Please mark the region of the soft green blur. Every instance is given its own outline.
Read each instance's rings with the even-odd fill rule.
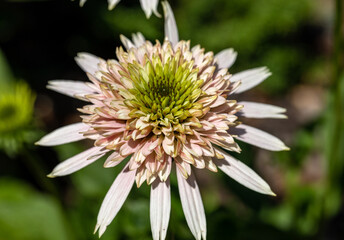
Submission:
[[[246,189],[220,172],[196,171],[207,218],[208,239],[340,239],[344,232],[340,227],[343,222],[344,137],[343,126],[344,67],[343,62],[343,11],[337,11],[339,18],[335,18],[335,1],[294,0],[179,0],[170,2],[175,14],[181,40],[191,40],[191,45],[199,44],[208,51],[218,52],[225,48],[234,48],[238,53],[237,61],[231,69],[233,73],[254,67],[267,66],[273,74],[263,83],[240,98],[249,100],[279,105],[288,109],[288,120],[253,120],[248,123],[274,134],[286,142],[292,151],[273,153],[242,144],[243,153],[235,156],[256,170],[271,186],[277,197],[264,196]],[[0,194],[0,239],[13,240],[63,240],[98,239],[93,233],[99,208],[108,189],[123,165],[110,169],[104,169],[102,159],[78,172],[62,179],[47,179],[46,175],[58,161],[62,161],[86,149],[88,143],[73,143],[47,149],[34,146],[34,142],[47,130],[80,120],[75,112],[56,111],[70,102],[73,107],[80,106],[81,102],[43,90],[46,81],[54,78],[87,79],[73,64],[70,71],[63,72],[58,66],[50,66],[48,60],[44,68],[39,68],[35,77],[25,73],[25,69],[8,63],[4,54],[0,51],[0,116],[5,112],[5,103],[11,101],[23,117],[4,123],[6,117],[0,117],[0,154],[1,161]],[[163,20],[153,16],[147,21],[137,0],[122,0],[113,11],[107,11],[106,0],[88,0],[83,8],[78,8],[78,3],[69,0],[35,3],[27,0],[22,3],[8,2],[6,6],[19,3],[22,15],[37,7],[49,12],[51,6],[67,5],[68,12],[76,14],[75,28],[84,22],[91,40],[87,40],[87,35],[76,35],[57,28],[67,41],[60,43],[71,56],[77,51],[95,50],[115,57],[115,43],[111,49],[101,49],[104,39],[118,43],[120,33],[129,36],[133,32],[141,31],[150,41],[163,40]],[[149,187],[144,183],[140,189],[134,187],[122,208],[101,239],[105,240],[126,239],[151,239],[149,213]],[[176,178],[172,172],[172,207],[167,239],[193,239],[186,223],[179,198]],[[14,23],[0,16],[0,28],[3,34],[0,38],[0,48],[10,48],[11,37],[25,20],[20,18]],[[23,89],[19,97],[7,97],[16,86]],[[27,85],[32,85],[39,96],[34,110],[34,93]],[[45,81],[37,82],[41,76],[50,76]],[[0,15],[6,11],[0,8]],[[344,8],[339,3],[336,8]]]

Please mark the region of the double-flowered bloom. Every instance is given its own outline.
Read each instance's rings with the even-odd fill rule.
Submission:
[[[79,110],[82,114],[82,122],[63,127],[42,138],[37,144],[49,146],[85,139],[90,139],[95,142],[93,147],[59,164],[49,176],[54,177],[72,173],[90,164],[106,154],[108,155],[103,167],[113,167],[124,161],[128,161],[112,185],[103,202],[97,220],[96,230],[101,236],[120,209],[136,181],[137,188],[146,181],[151,186],[150,215],[153,239],[165,239],[171,209],[170,196],[170,177],[172,166],[175,165],[181,202],[189,228],[196,239],[206,238],[206,220],[200,193],[192,167],[218,172],[218,168],[243,185],[260,193],[274,195],[267,183],[246,165],[232,157],[228,152],[241,152],[236,139],[272,151],[277,151],[289,149],[279,139],[265,132],[243,124],[236,119],[241,118],[284,118],[284,108],[258,103],[235,101],[236,95],[257,85],[270,75],[267,68],[256,68],[232,75],[228,71],[236,58],[236,53],[231,49],[226,49],[214,56],[212,52],[206,52],[198,45],[190,49],[189,41],[179,41],[177,29],[173,14],[168,3],[163,2],[165,17],[165,40],[154,44],[148,41],[139,33],[133,35],[132,41],[123,36],[120,37],[126,49],[117,48],[117,60],[104,60],[91,54],[81,53],[76,59],[79,66],[86,72],[90,82],[53,80],[47,87],[56,91],[89,102]]]

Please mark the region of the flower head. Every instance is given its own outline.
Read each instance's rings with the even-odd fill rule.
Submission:
[[[145,13],[146,17],[149,19],[153,12],[156,16],[160,17],[160,15],[157,10],[159,0],[140,0],[140,3],[142,8]],[[118,4],[120,0],[108,0],[108,6],[109,10],[111,10]],[[80,0],[80,5],[81,7],[85,4],[86,0]]]
[[[274,195],[267,183],[251,169],[227,153],[231,151],[237,152],[241,151],[236,139],[273,151],[284,150],[288,148],[278,139],[265,132],[237,122],[238,116],[258,118],[283,118],[284,109],[270,105],[248,102],[236,102],[234,93],[239,93],[251,88],[267,78],[270,74],[266,68],[258,68],[231,75],[228,70],[235,60],[237,54],[231,49],[225,50],[214,56],[212,52],[206,52],[199,45],[191,48],[189,42],[179,41],[174,16],[167,2],[163,2],[165,17],[165,28],[166,38],[161,44],[158,40],[155,44],[145,40],[140,33],[133,35],[133,41],[121,36],[122,41],[126,49],[117,48],[117,60],[104,60],[93,55],[84,53],[79,54],[76,61],[87,74],[91,83],[51,80],[48,87],[59,92],[87,101],[89,104],[78,110],[82,113],[82,123],[73,124],[59,129],[41,139],[37,144],[46,145],[56,145],[83,139],[90,139],[94,141],[93,147],[67,160],[56,167],[50,175],[52,177],[66,175],[85,167],[107,153],[111,153],[105,162],[103,167],[114,167],[129,156],[127,164],[117,177],[106,196],[99,212],[96,229],[102,235],[123,204],[135,181],[138,187],[145,181],[151,185],[151,223],[153,239],[164,239],[168,225],[170,210],[170,189],[169,178],[173,163],[177,166],[176,170],[180,195],[185,216],[191,231],[196,239],[206,238],[206,221],[202,201],[192,168],[207,169],[214,172],[219,168],[228,175],[245,186],[260,193]]]

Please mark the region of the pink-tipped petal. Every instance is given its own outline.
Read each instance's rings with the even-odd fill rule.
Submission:
[[[63,144],[78,141],[86,138],[79,132],[87,131],[89,128],[89,126],[83,123],[76,123],[74,124],[68,125],[57,129],[50,133],[46,135],[41,139],[37,142],[35,143],[36,145],[47,146],[54,146]]]
[[[206,239],[206,221],[204,209],[201,197],[199,190],[194,173],[193,174],[192,170],[190,175],[186,180],[183,176],[183,173],[177,167],[177,175],[179,192],[181,200],[183,211],[188,225],[192,233],[197,240],[200,240],[201,238]]]
[[[130,39],[129,39],[123,35],[120,35],[120,39],[122,43],[127,50],[129,50],[135,46]]]
[[[233,65],[235,61],[237,56],[237,52],[236,52],[231,48],[227,49],[225,49],[215,55],[215,59],[218,67],[220,69],[225,68],[229,68]]]
[[[274,136],[268,133],[253,127],[248,126],[243,124],[241,124],[233,128],[230,128],[230,134],[236,135],[235,138],[247,143],[267,150],[274,151],[278,151],[289,150],[289,149],[281,140]]]
[[[48,177],[52,177],[63,176],[73,173],[89,165],[97,160],[105,154],[108,150],[103,150],[103,148],[101,147],[93,147],[72,157],[64,161],[56,166],[53,170],[48,176]]]
[[[145,38],[142,34],[142,33],[139,32],[135,34],[132,34],[132,41],[136,47],[139,47],[145,43]]]
[[[153,182],[151,186],[150,205],[150,218],[153,240],[163,240],[165,239],[169,221],[171,206],[170,186],[169,177],[165,182],[161,182],[159,178]]]
[[[272,191],[267,183],[256,173],[250,168],[240,161],[234,158],[224,151],[219,148],[216,148],[217,151],[221,153],[224,157],[224,159],[213,159],[214,163],[226,174],[233,179],[239,183],[252,190],[264,194],[276,196]]]
[[[136,170],[129,171],[129,164],[127,164],[120,173],[115,180],[106,195],[101,206],[100,210],[98,214],[96,227],[95,232],[99,229],[99,237],[104,233],[107,227],[112,221],[115,217],[122,206],[128,195],[133,185],[135,178]]]
[[[245,107],[240,111],[238,112],[241,116],[249,118],[270,118],[283,119],[287,118],[285,114],[286,110],[287,109],[276,106],[267,104],[253,102],[241,101],[243,102],[238,102],[239,105],[243,105]]]

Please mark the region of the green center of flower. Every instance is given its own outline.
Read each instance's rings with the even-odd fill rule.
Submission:
[[[2,107],[0,103],[1,108],[0,109],[0,120],[1,118],[3,122],[6,119],[10,119],[14,117],[16,113],[16,107],[11,104],[7,104],[3,106]]]
[[[127,106],[131,106],[132,110],[129,116],[133,117],[144,116],[148,116],[150,121],[167,121],[176,124],[182,122],[186,119],[193,116],[193,112],[202,108],[202,104],[194,103],[202,93],[201,86],[204,82],[198,79],[198,69],[193,68],[193,61],[186,61],[179,51],[173,55],[166,56],[165,61],[158,56],[153,55],[152,60],[147,60],[144,66],[137,63],[130,64],[128,68],[131,79],[133,83],[133,87],[129,91],[132,97],[126,101]]]

